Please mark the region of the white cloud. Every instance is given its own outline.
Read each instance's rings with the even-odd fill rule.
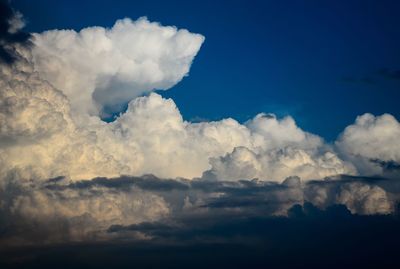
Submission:
[[[275,115],[260,113],[253,119],[247,122],[246,125],[251,131],[259,135],[263,141],[263,149],[275,149],[290,146],[294,146],[303,149],[315,149],[323,145],[322,139],[318,136],[304,131],[298,127],[292,117],[288,116],[280,120],[277,119]]]
[[[205,177],[217,178],[225,180],[235,180],[249,178],[256,178],[280,181],[289,176],[299,176],[303,179],[315,179],[338,174],[353,174],[355,171],[352,165],[343,161],[335,154],[334,150],[324,143],[320,137],[306,132],[297,127],[294,121],[291,117],[286,117],[279,121],[274,115],[259,114],[245,125],[252,134],[251,137],[255,137],[258,143],[253,143],[254,147],[238,147],[226,155],[211,159],[212,168],[204,174]]]
[[[298,176],[306,180],[322,178],[328,176],[340,174],[351,174],[355,172],[352,166],[339,159],[334,153],[327,151],[320,155],[316,155],[298,148],[287,147],[275,150],[267,151],[263,151],[258,154],[244,147],[236,147],[233,152],[221,157],[211,159],[212,169],[206,172],[204,178],[215,178],[223,180],[235,180],[253,178],[257,178],[265,180],[269,180],[280,181],[289,176]]]
[[[351,166],[340,160],[329,146],[325,144],[321,138],[301,130],[290,116],[280,120],[271,115],[260,114],[245,124],[241,124],[230,118],[213,122],[192,123],[184,121],[173,100],[163,98],[154,92],[148,96],[136,98],[130,102],[127,111],[111,123],[105,123],[97,117],[86,118],[85,125],[76,122],[76,117],[71,117],[71,109],[68,97],[41,78],[39,73],[34,71],[34,66],[30,61],[29,53],[26,53],[24,60],[13,66],[3,68],[2,79],[4,86],[1,91],[3,104],[0,116],[2,123],[1,135],[4,139],[2,150],[2,173],[6,178],[15,173],[26,178],[48,178],[62,175],[74,179],[91,178],[97,176],[116,176],[122,174],[140,175],[150,173],[163,177],[183,177],[190,178],[202,176],[203,172],[211,169],[207,174],[222,180],[234,180],[254,177],[279,181],[289,176],[297,175],[306,180],[341,173],[353,173]]]
[[[23,219],[52,226],[45,219],[66,221],[73,237],[80,238],[112,224],[129,224],[161,219],[170,213],[171,208],[205,214],[210,210],[202,205],[212,199],[231,198],[226,190],[199,191],[192,189],[175,197],[135,189],[115,190],[98,187],[86,189],[47,189],[47,179],[65,175],[67,183],[97,177],[113,177],[125,174],[131,175],[154,174],[163,178],[196,178],[217,180],[222,186],[239,190],[245,186],[238,180],[256,178],[275,182],[251,182],[266,192],[256,199],[274,207],[269,212],[274,215],[284,215],[291,206],[307,200],[322,208],[342,202],[354,213],[364,214],[387,213],[393,210],[393,203],[383,188],[366,184],[344,182],[334,188],[324,184],[306,185],[305,181],[340,174],[361,174],[382,173],[382,168],[369,160],[373,159],[400,162],[399,138],[400,124],[393,116],[386,114],[378,117],[368,114],[358,117],[354,124],[346,128],[334,147],[326,143],[318,136],[302,130],[290,116],[280,119],[271,114],[260,114],[243,124],[231,118],[210,122],[193,123],[184,120],[174,101],[149,92],[157,88],[167,89],[180,81],[188,72],[192,61],[204,40],[202,36],[172,27],[165,27],[142,18],[134,22],[128,19],[118,21],[111,29],[97,27],[85,28],[78,33],[74,31],[55,30],[35,35],[35,46],[32,50],[15,44],[17,60],[13,64],[0,66],[0,209]],[[128,102],[128,109],[110,124],[102,121],[98,115],[101,109],[117,106]],[[17,192],[7,192],[8,188],[18,188]],[[201,181],[207,185],[215,182]],[[137,97],[147,92],[147,96]]]
[[[87,129],[78,128],[70,115],[70,107],[67,97],[44,80],[34,71],[34,67],[30,61],[30,53],[23,48],[19,47],[20,58],[13,66],[3,65],[0,70],[0,135],[1,139],[0,148],[0,177],[3,181],[10,178],[31,179],[38,180],[61,175],[69,176],[75,178],[84,178],[104,174],[110,176],[117,175],[116,169],[123,169],[113,159],[110,155],[105,154],[101,148],[96,145],[96,134]]]
[[[383,172],[382,167],[371,161],[376,159],[384,161],[391,161],[400,162],[400,145],[399,141],[400,133],[400,124],[391,114],[384,114],[380,116],[377,116],[367,113],[356,118],[355,123],[345,128],[344,132],[341,135],[336,143],[340,151],[344,157],[353,162],[361,174],[367,175],[380,174]]]
[[[128,19],[118,20],[112,28],[94,27],[85,28],[78,32],[71,30],[52,30],[33,35],[35,46],[32,51],[35,68],[43,78],[65,93],[70,101],[74,112],[87,113],[94,115],[105,113],[121,111],[121,106],[138,96],[156,89],[168,89],[180,81],[188,72],[193,59],[205,39],[202,35],[190,33],[184,29],[179,30],[175,27],[165,26],[149,21],[144,17],[134,21]]]
[[[24,48],[18,48],[20,59],[12,66],[3,66],[1,74],[1,87],[0,133],[2,140],[0,147],[2,167],[0,171],[5,179],[16,175],[26,178],[48,178],[62,175],[74,179],[90,178],[97,176],[117,176],[123,174],[139,175],[151,173],[161,177],[212,178],[222,180],[236,180],[244,178],[256,178],[280,181],[290,176],[299,176],[304,180],[315,179],[338,174],[357,174],[355,167],[364,174],[365,167],[381,168],[370,162],[371,158],[398,161],[400,150],[395,142],[400,132],[399,122],[389,114],[377,117],[367,114],[358,118],[355,124],[346,128],[336,144],[345,160],[340,159],[334,148],[324,142],[319,136],[303,131],[290,116],[279,120],[273,114],[260,114],[242,125],[232,118],[211,122],[191,123],[184,120],[173,100],[164,98],[154,93],[141,97],[136,96],[156,88],[167,88],[175,84],[187,74],[191,63],[204,39],[201,35],[192,34],[185,30],[162,26],[143,18],[135,22],[128,19],[117,21],[113,28],[90,27],[80,31],[54,30],[35,35],[35,45],[31,52]],[[105,123],[96,115],[89,116],[86,112],[95,107],[105,79],[113,81],[113,85],[103,97],[109,96],[98,104],[102,106],[129,102],[127,111],[111,123]],[[156,69],[147,69],[149,63]]]

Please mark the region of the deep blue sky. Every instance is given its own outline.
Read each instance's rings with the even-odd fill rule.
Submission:
[[[125,17],[136,18],[146,16],[152,21],[158,21],[165,25],[172,25],[202,34],[207,38],[194,62],[189,76],[172,89],[161,94],[173,98],[186,119],[205,119],[214,120],[229,116],[244,121],[261,112],[271,112],[281,116],[291,114],[303,129],[316,133],[331,141],[360,114],[370,112],[375,114],[390,113],[400,119],[400,73],[395,73],[400,67],[400,1],[316,1],[172,1],[123,1],[19,0],[13,0],[13,6],[22,12],[28,20],[27,30],[36,32],[56,28],[80,29],[84,27],[97,25],[111,27],[116,19]]]

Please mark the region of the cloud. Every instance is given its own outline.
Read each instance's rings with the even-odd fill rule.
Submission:
[[[71,30],[52,30],[33,35],[35,46],[32,52],[35,66],[40,75],[66,94],[70,101],[74,111],[105,116],[109,113],[121,112],[123,106],[136,97],[157,89],[167,90],[180,81],[188,72],[193,59],[205,38],[198,34],[193,34],[184,29],[179,30],[175,27],[163,26],[154,22],[149,22],[147,18],[143,17],[135,21],[127,18],[117,21],[112,28],[94,27],[84,28],[78,32]]]
[[[184,121],[173,100],[163,98],[155,93],[132,100],[129,104],[126,112],[111,123],[106,123],[95,117],[89,118],[84,127],[79,124],[73,114],[68,97],[62,92],[40,77],[39,73],[34,71],[34,64],[30,62],[29,53],[21,48],[21,53],[26,59],[2,70],[2,108],[0,112],[2,143],[2,179],[18,174],[18,177],[43,179],[64,176],[74,179],[92,178],[98,176],[117,176],[122,174],[139,175],[151,173],[161,177],[183,177],[190,178],[199,177],[210,168],[209,162],[211,157],[211,173],[218,179],[237,180],[239,175],[224,175],[223,168],[226,163],[216,166],[218,160],[225,160],[221,156],[241,149],[257,156],[250,165],[257,165],[256,174],[242,174],[240,178],[258,177],[262,179],[282,180],[286,177],[298,174],[305,179],[314,178],[340,173],[351,173],[351,166],[342,162],[329,147],[317,136],[301,131],[290,117],[279,120],[272,116],[260,114],[246,124],[241,124],[232,119],[210,122],[193,123]]]
[[[98,184],[91,186],[84,187],[65,186],[62,181],[24,186],[11,184],[4,187],[1,191],[0,211],[3,220],[0,225],[3,233],[0,240],[5,244],[15,245],[32,244],[45,244],[61,242],[101,240],[101,233],[111,225],[115,224],[126,225],[148,221],[155,221],[169,214],[169,207],[163,198],[156,194],[142,189],[135,189],[132,185],[127,188],[117,188],[105,187]]]
[[[385,161],[377,159],[371,159],[370,161],[379,165],[382,167],[384,172],[387,171],[398,171],[400,168],[400,164],[396,162],[391,160],[392,161]]]
[[[375,184],[367,183],[363,180],[353,180],[349,182],[342,180],[338,182],[312,182],[305,191],[305,196],[307,200],[319,207],[326,207],[327,205],[338,204],[345,205],[353,214],[365,214],[369,215],[374,214],[387,214],[393,212],[393,208],[398,198],[392,201],[385,190],[375,182]],[[398,197],[397,192],[394,196]]]
[[[42,180],[62,176],[75,180],[104,177],[151,174],[165,178],[202,178],[206,180],[235,180],[256,178],[266,180],[281,181],[290,176],[298,176],[304,180],[316,179],[339,174],[372,174],[364,168],[370,166],[382,174],[381,167],[368,160],[397,161],[396,156],[383,156],[387,154],[400,152],[398,148],[385,146],[386,139],[393,141],[396,136],[396,119],[389,115],[382,116],[388,123],[377,120],[377,137],[383,128],[389,128],[384,139],[374,141],[376,150],[371,148],[371,154],[364,154],[368,147],[364,147],[358,138],[354,138],[372,116],[361,116],[354,125],[347,128],[337,142],[335,147],[326,143],[318,136],[302,130],[290,116],[279,119],[275,115],[262,113],[242,124],[230,118],[218,121],[193,123],[184,120],[173,100],[163,98],[155,93],[137,97],[142,94],[158,88],[167,89],[180,81],[188,72],[192,61],[204,40],[204,36],[150,22],[145,17],[134,21],[127,19],[117,21],[112,28],[90,27],[77,32],[70,30],[53,30],[34,35],[34,47],[30,48],[14,45],[14,50],[19,59],[13,65],[2,68],[1,77],[0,149],[2,153],[0,174],[3,181],[17,178]],[[107,106],[120,105],[128,102],[126,111],[118,116],[113,122],[107,123],[101,120],[101,113]],[[102,102],[98,96],[108,96]],[[364,158],[352,158],[363,154]],[[111,86],[104,91],[106,84]]]
[[[293,206],[310,204],[320,211],[336,205],[344,205],[349,214],[364,215],[385,215],[394,213],[400,196],[399,185],[395,179],[381,179],[354,177],[339,177],[302,183],[298,177],[288,178],[281,183],[255,180],[228,181],[180,180],[164,179],[148,175],[141,177],[96,178],[91,180],[71,181],[65,178],[52,179],[40,182],[33,182],[23,185],[11,181],[0,189],[0,228],[2,232],[0,239],[3,245],[50,244],[72,242],[90,242],[119,240],[123,237],[130,240],[146,242],[167,236],[175,237],[182,233],[194,233],[201,227],[224,224],[227,219],[246,219],[262,216],[267,218],[290,217],[297,212]],[[119,233],[127,231],[133,232],[127,235]]]
[[[343,174],[356,173],[351,164],[343,162],[336,154],[334,150],[324,143],[320,137],[306,132],[297,127],[294,120],[289,116],[279,120],[273,115],[260,114],[245,124],[257,141],[258,145],[251,148],[247,147],[236,147],[232,152],[220,157],[212,158],[210,162],[212,166],[211,170],[205,172],[204,177],[217,178],[225,180],[233,180],[249,178],[256,178],[272,180],[282,180],[287,177],[292,176],[299,176],[304,179],[310,179],[323,177],[338,174]]]
[[[155,238],[149,242],[124,242],[79,244],[56,246],[49,248],[30,247],[21,249],[9,248],[0,255],[0,265],[5,268],[9,267],[50,268],[85,268],[90,267],[101,268],[118,267],[122,268],[134,266],[142,268],[161,268],[167,266],[175,268],[213,268],[217,266],[227,268],[336,268],[340,267],[359,268],[383,267],[388,268],[397,268],[399,264],[397,249],[399,234],[399,219],[391,216],[362,216],[352,215],[342,206],[334,206],[322,211],[310,205],[293,207],[291,218],[273,218],[260,216],[251,218],[219,218],[215,222],[210,217],[209,222],[198,220],[191,221],[196,228],[192,230],[160,223],[145,223],[137,225],[114,227],[109,233],[127,236],[139,232],[150,234]]]
[[[400,123],[391,114],[384,114],[380,116],[377,116],[367,113],[356,118],[355,123],[345,128],[344,132],[340,136],[336,143],[340,151],[346,159],[350,160],[357,168],[359,172],[364,175],[378,175],[385,172],[381,165],[373,160],[378,160],[386,162],[400,162],[400,146],[397,142],[400,132]]]
[[[189,122],[184,120],[174,101],[152,92],[156,89],[169,89],[187,75],[192,62],[204,40],[204,36],[142,19],[134,21],[128,19],[118,20],[112,28],[90,27],[77,32],[73,30],[55,30],[34,34],[32,47],[10,40],[5,45],[12,53],[14,60],[0,65],[0,246],[34,245],[133,241],[142,244],[179,244],[187,246],[200,243],[245,244],[262,241],[286,243],[283,231],[297,238],[303,234],[329,237],[334,229],[332,220],[339,220],[339,232],[354,232],[361,222],[380,228],[374,221],[383,222],[382,227],[394,227],[399,221],[395,218],[400,191],[397,166],[400,161],[400,148],[396,144],[400,131],[399,122],[391,115],[376,116],[365,114],[357,118],[355,123],[347,127],[334,144],[326,143],[323,139],[300,128],[291,116],[279,118],[272,114],[261,113],[243,124],[229,117],[218,121]],[[16,34],[23,25],[20,15],[8,17],[8,35]],[[113,122],[105,122],[100,118],[120,112]],[[373,228],[364,230],[362,236],[369,235]],[[320,226],[325,230],[318,234]]]

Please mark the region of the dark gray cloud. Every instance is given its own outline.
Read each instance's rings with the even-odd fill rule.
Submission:
[[[400,163],[397,162],[392,160],[387,161],[378,159],[371,159],[370,161],[382,167],[384,171],[391,172],[400,172]]]
[[[141,242],[120,242],[67,244],[48,247],[38,247],[10,248],[0,253],[0,267],[5,268],[17,268],[21,267],[38,268],[149,268],[293,268],[398,268],[400,264],[397,253],[397,247],[400,236],[399,224],[400,220],[397,216],[387,215],[362,216],[353,214],[343,205],[334,205],[322,210],[307,202],[303,206],[297,205],[290,208],[288,217],[273,217],[261,216],[249,218],[237,218],[222,216],[218,218],[210,217],[207,221],[203,219],[208,217],[186,219],[183,226],[161,223],[147,223],[125,226],[111,226],[108,233],[120,233],[126,235],[139,232],[149,235],[154,239]]]
[[[36,183],[17,184],[11,181],[0,189],[0,241],[3,246],[63,244],[74,242],[97,242],[106,239],[111,242],[119,240],[148,242],[154,240],[158,242],[192,243],[195,238],[202,242],[227,240],[222,232],[219,236],[207,234],[201,235],[201,231],[223,226],[227,222],[231,224],[257,218],[278,219],[296,218],[318,212],[317,219],[329,208],[339,205],[346,209],[347,215],[354,216],[372,216],[395,215],[400,195],[399,179],[378,177],[360,177],[344,175],[305,182],[296,177],[287,178],[283,183],[254,180],[228,181],[215,181],[176,179],[163,179],[150,175],[141,177],[95,178],[91,180],[72,182],[62,177],[52,178],[40,184]]]
[[[122,176],[118,178],[113,178],[111,179],[103,177],[95,178],[91,180],[85,180],[79,181],[66,185],[53,185],[48,188],[62,188],[85,189],[96,186],[119,189],[129,189],[132,187],[136,187],[140,188],[144,190],[157,191],[171,191],[175,189],[180,190],[185,190],[189,188],[188,184],[184,180],[180,181],[175,180],[171,179],[161,179],[153,175],[145,175],[141,177]]]

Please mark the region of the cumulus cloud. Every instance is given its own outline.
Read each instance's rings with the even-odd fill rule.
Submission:
[[[77,32],[70,30],[53,30],[34,35],[35,46],[31,49],[16,45],[14,49],[20,60],[11,66],[3,66],[1,73],[1,96],[2,108],[0,112],[2,145],[2,177],[47,178],[62,176],[77,180],[99,176],[106,176],[154,174],[161,177],[201,178],[211,180],[234,180],[254,178],[266,180],[280,181],[290,176],[298,176],[305,180],[316,179],[339,174],[356,174],[364,170],[350,157],[354,151],[367,149],[350,140],[358,131],[351,131],[357,127],[349,126],[335,145],[341,150],[338,156],[336,148],[324,142],[322,138],[299,128],[290,116],[278,120],[273,114],[260,114],[242,124],[231,118],[213,122],[192,123],[184,120],[173,100],[163,98],[155,93],[139,97],[138,95],[160,88],[167,89],[177,83],[188,73],[191,62],[202,44],[204,36],[150,22],[145,17],[135,21],[127,19],[117,21],[112,28],[90,27]],[[109,124],[101,120],[101,113],[108,107],[128,103],[127,110]],[[385,161],[389,158],[382,155],[392,151],[392,159],[396,162],[396,148],[387,149],[378,146],[390,138],[383,138],[375,144],[384,153],[367,157]],[[386,136],[396,137],[396,129],[389,129]],[[361,116],[356,126],[362,126],[364,121]],[[377,133],[383,128],[379,124]],[[398,122],[392,117],[391,122]]]
[[[97,27],[88,27],[77,32],[73,30],[52,30],[33,35],[35,46],[32,52],[36,70],[40,73],[40,75],[66,94],[69,99],[74,110],[94,115],[120,112],[125,104],[136,97],[156,89],[166,90],[180,81],[188,72],[193,59],[204,40],[203,36],[191,33],[184,29],[179,30],[175,27],[165,26],[149,21],[144,17],[134,21],[128,18],[116,21],[113,27],[109,28]]]
[[[356,118],[355,123],[345,128],[344,132],[340,136],[336,143],[343,156],[352,162],[358,169],[361,174],[370,175],[378,175],[384,172],[384,167],[380,164],[379,160],[385,162],[391,162],[400,163],[400,145],[397,140],[400,136],[400,124],[395,117],[389,114],[384,114],[380,116],[377,116],[367,113]]]
[[[93,177],[101,173],[109,176],[118,175],[114,170],[120,166],[95,143],[96,136],[87,129],[78,128],[70,115],[70,103],[65,95],[39,76],[30,60],[30,51],[22,47],[15,47],[17,53],[20,60],[10,66],[6,65],[0,69],[0,95],[1,99],[0,120],[0,135],[1,139],[0,148],[1,155],[0,160],[1,164],[0,173],[3,182],[12,178],[16,179],[34,179],[39,180],[59,176],[69,176],[79,178]]]
[[[245,124],[257,142],[254,147],[235,147],[235,149],[224,156],[213,158],[210,161],[212,168],[204,174],[204,178],[218,178],[226,180],[233,180],[249,178],[256,178],[274,180],[281,180],[290,176],[299,176],[304,179],[314,179],[337,174],[349,174],[356,173],[352,165],[341,160],[330,146],[325,144],[321,138],[315,135],[305,132],[299,128],[291,117],[286,117],[279,121],[274,115],[260,114]]]
[[[339,204],[345,206],[341,212],[350,215],[392,214],[395,210],[400,188],[395,178],[400,157],[400,149],[396,141],[400,133],[399,122],[391,115],[375,116],[368,114],[358,117],[355,123],[347,127],[333,146],[320,137],[302,130],[291,116],[279,118],[272,114],[261,113],[243,124],[229,117],[218,121],[193,123],[184,120],[174,101],[151,91],[158,89],[169,89],[185,76],[204,39],[201,35],[161,25],[142,18],[135,21],[128,19],[118,20],[112,28],[90,27],[77,32],[73,30],[55,30],[34,34],[32,48],[14,40],[4,43],[13,60],[0,65],[0,229],[2,242],[21,244],[35,242],[55,242],[110,239],[127,232],[136,240],[151,240],[168,231],[188,231],[231,218],[304,216],[307,203],[318,212]],[[7,35],[14,35],[23,26],[20,15],[7,16]],[[112,122],[104,122],[101,117],[121,112]],[[358,177],[356,175],[378,175],[381,180]]]
[[[22,173],[24,178],[49,178],[59,176],[66,176],[74,179],[91,178],[97,176],[116,176],[122,174],[140,175],[150,173],[163,177],[201,177],[204,171],[204,178],[211,177],[223,180],[234,180],[253,177],[280,181],[289,176],[299,175],[304,179],[316,178],[335,174],[352,172],[351,166],[340,160],[330,148],[317,136],[305,132],[296,126],[292,118],[285,118],[279,121],[275,116],[261,114],[243,125],[232,119],[225,119],[220,121],[195,123],[184,121],[173,100],[163,98],[155,93],[131,100],[126,111],[112,123],[104,123],[97,117],[88,118],[84,127],[72,115],[74,109],[66,95],[42,78],[34,69],[29,50],[20,49],[20,57],[26,57],[15,65],[2,68],[2,110],[0,111],[2,143],[2,173],[4,178],[11,173]],[[243,163],[243,157],[247,169],[242,169]]]

